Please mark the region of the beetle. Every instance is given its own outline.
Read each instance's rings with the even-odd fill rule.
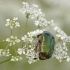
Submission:
[[[37,36],[38,40],[37,44],[35,48],[36,51],[39,51],[39,59],[41,60],[45,60],[51,58],[54,50],[55,43],[55,39],[53,35],[49,32],[47,31],[42,31],[44,32],[38,35]],[[36,58],[35,57],[35,59],[36,59]]]

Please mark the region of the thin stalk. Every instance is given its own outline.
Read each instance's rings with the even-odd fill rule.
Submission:
[[[0,62],[0,64],[10,61],[11,58],[5,60]]]
[[[25,33],[26,35],[27,31],[28,25],[27,27],[28,22],[28,18],[26,18],[26,22],[25,29]]]
[[[22,42],[22,49],[23,47],[23,40]]]
[[[0,43],[2,43],[6,41],[7,40],[4,40],[0,41]]]
[[[40,29],[40,28],[39,24],[37,28]]]
[[[12,35],[12,28],[11,30],[11,37]]]
[[[14,48],[14,50],[17,57],[17,52],[15,46],[13,46]]]
[[[7,45],[6,49],[10,46],[8,45]]]

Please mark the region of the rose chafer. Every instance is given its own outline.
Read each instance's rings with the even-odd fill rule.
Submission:
[[[50,32],[46,31],[44,31],[44,32],[38,35],[37,36],[38,40],[37,44],[35,48],[36,51],[39,51],[39,59],[42,60],[49,59],[52,55],[54,50],[55,40],[53,36]]]

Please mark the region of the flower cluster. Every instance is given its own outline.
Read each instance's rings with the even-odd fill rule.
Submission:
[[[70,61],[70,58],[67,53],[68,50],[66,46],[61,46],[61,44],[57,44],[54,50],[53,56],[51,56],[59,60],[60,62],[65,59],[68,61]]]
[[[7,57],[11,55],[9,51],[9,49],[0,49],[0,56],[6,56]]]
[[[36,36],[40,34],[45,30],[47,30],[49,25],[52,27],[53,27],[53,29],[56,33],[57,40],[56,41],[57,41],[55,45],[53,56],[54,57],[60,61],[60,62],[64,59],[66,59],[68,62],[70,57],[67,55],[68,48],[67,50],[67,45],[66,45],[69,41],[70,43],[70,37],[65,34],[61,29],[56,26],[55,25],[52,19],[50,22],[48,21],[44,18],[44,14],[42,13],[41,9],[38,9],[38,6],[33,4],[33,7],[31,8],[28,3],[24,2],[23,3],[23,7],[20,11],[27,16],[29,17],[27,18],[31,17],[29,18],[36,18],[37,20],[36,19],[34,23],[39,29],[36,30],[31,32],[28,32],[27,35],[26,35],[23,37],[22,38],[23,41],[27,47],[25,48],[29,47],[31,49],[25,49],[29,51],[27,52],[31,51],[32,48],[36,46],[37,41]],[[29,60],[33,58],[32,57],[33,55],[29,57]],[[58,39],[60,39],[60,41],[59,43]],[[26,56],[30,55],[30,53],[27,55]],[[35,51],[34,53],[36,54]],[[31,60],[30,62],[32,63]],[[40,29],[41,27],[41,31]]]
[[[62,40],[66,39],[67,36],[60,28],[56,27],[54,29],[56,32],[57,33],[56,36]]]
[[[70,41],[70,36],[67,36],[59,27],[55,26],[54,29],[56,32],[57,42],[54,49],[53,57],[59,60],[60,62],[65,59],[69,62],[70,60],[70,58],[67,53],[68,50],[67,47],[66,43],[67,45]],[[59,40],[60,40],[60,41],[59,42]]]
[[[35,61],[34,58],[37,58],[36,62],[39,59],[38,52],[34,52],[35,50],[34,49],[35,49],[35,46],[36,46],[37,42],[38,41],[36,37],[37,35],[41,34],[43,32],[43,30],[39,30],[40,29],[36,30],[36,31],[28,32],[27,35],[25,35],[24,37],[22,37],[22,39],[25,44],[27,46],[24,48],[25,50],[24,50],[24,53],[25,53],[26,57],[28,57],[29,58],[29,61],[27,62],[31,63]],[[54,52],[52,56],[53,57],[57,59],[61,62],[62,60],[67,60],[67,61],[70,61],[70,57],[68,56],[67,51],[69,50],[67,49],[67,45],[66,46],[67,42],[70,42],[70,38],[69,39],[68,38],[69,36],[65,37],[67,35],[62,30],[59,32],[60,34],[59,34],[61,37],[60,38],[62,39],[59,42],[56,42],[55,47],[54,47]],[[65,34],[65,36],[64,36],[65,37],[65,40],[63,39],[63,34]],[[58,37],[56,32],[56,36],[58,40],[59,36]],[[22,52],[19,52],[19,53],[22,53]],[[68,39],[68,41],[66,41]],[[35,56],[35,55],[37,55]],[[54,28],[55,29],[55,28]],[[58,30],[59,31],[59,30]],[[33,49],[34,48],[34,49]],[[29,56],[29,57],[28,56]],[[31,60],[30,60],[31,59]],[[34,61],[33,60],[34,60]]]
[[[22,59],[22,57],[18,56],[12,56],[11,61],[21,61]]]
[[[30,64],[37,61],[38,59],[39,61],[39,57],[38,54],[40,53],[36,52],[35,51],[34,49],[36,48],[30,48],[32,49],[28,49],[26,54],[26,58],[30,59],[28,61]],[[35,58],[36,58],[36,59],[35,60]]]
[[[45,14],[43,13],[42,13],[41,9],[39,9],[37,5],[33,4],[33,5],[31,8],[27,2],[23,2],[22,5],[23,3],[23,8],[21,8],[20,12],[21,12],[25,15],[27,19],[29,18],[34,19],[35,17],[36,21],[35,19],[34,23],[36,27],[37,25],[38,29],[30,32],[26,32],[28,33],[22,37],[22,48],[19,47],[18,50],[15,50],[16,54],[19,54],[15,56],[13,56],[9,53],[9,49],[0,49],[0,56],[10,56],[11,55],[12,56],[11,61],[15,61],[22,60],[22,57],[19,57],[24,54],[25,56],[26,54],[26,58],[30,59],[28,61],[30,64],[37,61],[38,59],[39,61],[39,53],[40,51],[36,50],[38,51],[35,50],[38,43],[39,38],[38,40],[37,36],[42,33],[44,32],[42,31],[49,30],[49,26],[52,27],[56,34],[55,36],[57,37],[55,37],[56,39],[55,38],[56,43],[54,49],[54,51],[52,57],[53,57],[59,60],[60,62],[64,60],[70,61],[70,57],[68,55],[67,50],[68,52],[67,45],[70,41],[70,36],[67,36],[59,27],[55,26],[54,22],[52,21],[54,20],[48,21],[44,18]],[[19,19],[14,17],[13,20],[8,19],[6,20],[7,22],[6,26],[10,26],[11,31],[11,35],[9,39],[8,37],[6,40],[7,43],[8,41],[9,45],[10,46],[16,45],[15,44],[20,42],[20,38],[19,40],[16,36],[14,37],[12,33],[12,29],[15,27],[16,29],[16,27],[20,27],[19,22],[16,21]]]
[[[38,29],[38,30],[32,32],[28,32],[27,35],[26,34],[23,38],[22,36],[22,40],[25,44],[25,46],[21,49],[18,50],[19,55],[20,54],[23,53],[24,52],[26,56],[29,60],[28,61],[30,64],[37,61],[38,59],[39,61],[39,57],[38,53],[40,52],[36,52],[35,49],[38,39],[37,40],[37,35],[42,33],[43,31]],[[22,52],[21,51],[21,50],[25,50]],[[20,51],[19,52],[19,50],[20,50]],[[34,59],[35,58],[37,59]]]
[[[32,47],[32,45],[27,45],[29,46],[25,45],[25,46],[22,47],[24,48],[18,48],[18,51],[17,51],[19,55],[25,54],[26,56],[26,58],[30,59],[28,60],[29,64],[30,64],[37,61],[39,56],[38,57],[38,52],[35,52],[35,47]],[[34,61],[34,58],[38,58],[36,59]]]
[[[28,60],[29,64],[30,64],[37,61],[38,59],[39,55],[38,57],[38,52],[35,52],[35,47],[32,47],[32,45],[27,45],[29,46],[25,46],[22,48],[18,48],[18,51],[17,51],[19,55],[25,54],[26,56],[26,58],[30,59]],[[33,59],[36,58],[37,58],[37,59]]]
[[[30,18],[29,17],[33,19],[33,18],[38,17],[40,17],[41,15],[41,17],[45,15],[41,12],[41,9],[36,9],[39,7],[37,5],[33,4],[32,8],[30,8],[28,3],[26,2],[21,3],[23,4],[23,8],[20,9],[20,13],[21,12],[26,15],[26,18]]]
[[[42,13],[41,9],[38,9],[38,6],[34,4],[33,5],[31,8],[27,2],[23,2],[23,7],[24,8],[20,9],[20,13],[21,11],[24,15],[25,13],[26,18],[33,18],[31,19],[35,18],[38,19],[34,21],[34,24],[39,27],[45,28],[46,27],[51,23],[45,19],[44,16],[46,14]]]
[[[19,43],[20,41],[20,39],[19,39],[15,36],[16,37],[10,36],[10,38],[7,38],[6,41],[9,42],[9,46],[15,45],[15,43]]]
[[[18,48],[17,53],[20,55],[25,54],[25,48]]]
[[[10,29],[13,29],[13,27],[17,28],[15,27],[20,27],[19,22],[16,21],[19,19],[14,17],[13,20],[9,19],[5,20],[8,22],[4,25],[9,26],[10,26]]]
[[[32,42],[33,42],[33,40],[37,35],[42,33],[44,31],[42,30],[37,29],[37,30],[30,32],[26,33],[28,34],[23,37],[22,38],[23,42],[29,42],[27,41]]]

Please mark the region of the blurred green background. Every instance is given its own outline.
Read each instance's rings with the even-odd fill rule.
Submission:
[[[5,26],[6,22],[7,17],[8,18],[12,19],[14,17],[18,17],[18,20],[21,26],[21,27],[14,30],[13,29],[13,34],[14,36],[18,36],[19,38],[24,35],[25,23],[25,19],[24,15],[20,12],[19,11],[20,8],[22,8],[22,3],[23,1],[27,2],[31,5],[32,4],[36,4],[40,7],[38,8],[41,8],[43,13],[45,14],[45,18],[50,21],[51,20],[53,19],[56,25],[62,29],[67,35],[70,35],[70,30],[69,32],[70,28],[70,0],[0,0],[0,40],[6,39],[6,38],[10,36],[10,31],[9,27],[7,27]],[[14,62],[7,62],[0,65],[0,70],[70,70],[70,62],[64,61],[60,63],[59,61],[53,58],[52,58],[48,60],[40,61],[30,64],[28,63],[28,59],[25,58],[25,56],[23,56],[23,60],[22,61]],[[30,19],[29,22],[28,26],[29,26],[28,30],[30,31],[36,29],[36,27],[34,27],[33,23]],[[3,44],[2,45],[1,43],[0,48],[4,48],[6,47],[6,43]],[[0,61],[1,61],[6,58],[4,57],[0,57]],[[69,49],[70,51],[70,48],[68,48]]]

